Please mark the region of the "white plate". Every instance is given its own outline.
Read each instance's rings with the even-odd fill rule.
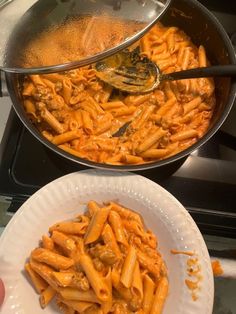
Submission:
[[[170,292],[164,308],[164,314],[212,314],[214,287],[211,265],[207,249],[200,232],[191,217],[186,210],[172,195],[157,184],[143,177],[129,173],[118,173],[93,170],[88,170],[80,172],[69,174],[50,183],[38,191],[24,203],[11,220],[0,239],[0,274],[6,286],[6,298],[1,310],[1,314],[37,314],[42,313],[47,314],[58,313],[55,307],[51,306],[42,311],[39,305],[38,297],[24,274],[24,264],[32,249],[36,247],[41,236],[47,232],[49,226],[58,221],[72,218],[77,214],[84,211],[86,202],[92,199],[98,201],[116,200],[122,204],[135,210],[142,215],[148,228],[152,230],[158,238],[159,248],[167,264],[170,284]],[[180,254],[174,255],[170,253],[170,249],[193,251],[198,255],[202,278],[197,302],[192,300],[190,292],[186,286],[185,281],[187,277],[187,268],[186,263],[188,256]]]

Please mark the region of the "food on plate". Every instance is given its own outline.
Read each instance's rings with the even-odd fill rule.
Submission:
[[[89,201],[87,205],[87,211],[70,221],[57,222],[49,228],[49,235],[43,235],[40,247],[35,248],[31,253],[29,260],[25,263],[25,268],[40,298],[41,307],[44,308],[55,298],[59,308],[64,313],[82,313],[87,314],[98,313],[102,314],[111,313],[131,313],[142,314],[146,313],[155,314],[162,313],[163,307],[168,294],[168,282],[166,265],[158,249],[156,236],[151,231],[146,229],[140,215],[133,211],[124,207],[118,203],[110,202],[100,205],[94,201]]]
[[[25,77],[21,91],[26,112],[43,136],[63,150],[78,157],[95,162],[115,165],[142,164],[165,159],[182,151],[194,144],[207,132],[214,112],[215,104],[214,83],[213,79],[203,78],[162,82],[156,90],[150,93],[131,95],[123,93],[100,81],[96,76],[96,72],[92,66],[89,66],[62,73],[43,75],[32,75]],[[156,62],[162,72],[166,73],[198,67],[204,67],[209,64],[204,47],[196,47],[185,33],[176,27],[166,27],[157,23],[140,42],[141,53]],[[121,137],[112,137],[128,120],[132,122]]]

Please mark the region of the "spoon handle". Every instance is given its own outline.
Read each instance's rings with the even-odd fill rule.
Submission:
[[[178,80],[194,78],[213,77],[219,76],[228,77],[236,77],[236,65],[216,65],[218,66],[213,66],[207,67],[197,68],[166,74],[162,74],[161,76],[161,80]]]

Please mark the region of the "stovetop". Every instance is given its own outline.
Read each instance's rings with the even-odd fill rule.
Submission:
[[[187,209],[193,217],[202,232],[206,234],[226,236],[236,238],[236,124],[236,103],[227,120],[222,127],[206,144],[186,158],[168,166],[138,172],[138,174],[145,176],[161,185],[176,197]],[[0,147],[0,196],[4,196],[11,201],[10,212],[15,212],[23,202],[41,187],[51,181],[68,173],[87,169],[87,167],[69,161],[48,149],[35,138],[31,134],[23,125],[12,108]],[[224,15],[225,7],[221,1],[202,0],[201,2],[211,9],[220,11],[219,18],[231,37],[234,38],[236,31],[236,5],[228,8],[228,14]]]

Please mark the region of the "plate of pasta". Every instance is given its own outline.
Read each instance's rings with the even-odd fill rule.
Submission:
[[[142,314],[146,313],[155,314],[198,314],[212,314],[214,290],[213,277],[209,255],[201,234],[193,220],[184,207],[167,191],[157,184],[139,175],[124,173],[95,170],[86,170],[61,177],[42,188],[27,200],[12,218],[0,239],[0,274],[6,286],[6,299],[1,309],[3,314],[30,313],[43,313],[48,314],[61,313],[76,314],[131,313]]]

